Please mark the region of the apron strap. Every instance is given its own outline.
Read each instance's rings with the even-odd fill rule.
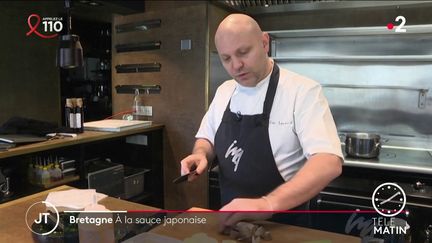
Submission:
[[[270,115],[278,83],[280,74],[278,65],[274,62],[272,73],[270,77],[269,83],[266,94],[265,100],[263,106],[262,120],[261,118],[256,121],[257,125],[268,125]],[[226,107],[223,117],[225,117],[225,113],[227,113],[227,115],[231,113],[230,109],[231,97]],[[241,115],[237,114],[238,121],[240,118],[241,120]]]
[[[270,116],[271,109],[273,104],[274,98],[276,91],[279,79],[280,74],[279,73],[279,69],[278,65],[274,62],[272,74],[271,75],[267,92],[264,103],[263,110],[263,115],[265,120],[268,121]]]

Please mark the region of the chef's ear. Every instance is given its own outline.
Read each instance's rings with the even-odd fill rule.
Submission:
[[[267,32],[263,32],[262,35],[262,41],[263,47],[265,50],[267,54],[269,51],[269,46],[270,38],[268,33]]]

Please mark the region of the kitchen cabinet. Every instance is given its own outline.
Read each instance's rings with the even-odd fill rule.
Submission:
[[[162,208],[164,205],[163,194],[163,152],[162,147],[163,125],[158,124],[154,124],[149,127],[132,129],[119,132],[102,132],[86,131],[74,138],[66,138],[58,139],[27,145],[17,147],[4,152],[0,152],[0,168],[6,176],[10,178],[10,183],[9,194],[0,193],[0,203],[2,203],[44,190],[48,188],[64,184],[69,184],[79,188],[87,188],[87,181],[86,177],[87,171],[86,162],[96,158],[106,159],[107,157],[111,162],[134,168],[142,168],[150,171],[145,173],[144,182],[144,188],[143,192],[129,199],[131,201],[143,203]],[[63,180],[44,186],[35,185],[29,182],[27,173],[28,165],[34,157],[63,157],[71,160],[75,160],[76,171],[75,175],[69,176]],[[134,142],[132,138],[137,135],[140,136],[140,142]]]

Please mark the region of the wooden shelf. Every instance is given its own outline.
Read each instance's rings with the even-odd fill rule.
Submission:
[[[75,176],[70,176],[66,177],[61,180],[49,183],[50,184],[44,185],[37,185],[46,189],[51,188],[62,185],[79,180],[81,178],[77,175],[73,175]]]
[[[62,148],[69,146],[87,143],[93,142],[122,137],[130,135],[152,131],[160,129],[164,127],[162,124],[152,124],[152,126],[143,128],[132,129],[124,131],[118,132],[106,132],[86,131],[74,138],[67,138],[51,140],[25,145],[19,146],[12,148],[7,151],[0,152],[0,159],[21,155],[53,149]]]
[[[154,124],[150,127],[138,128],[117,132],[104,132],[86,131],[76,137],[51,140],[17,147],[4,152],[0,152],[0,165],[6,164],[8,167],[12,164],[17,164],[15,172],[24,175],[20,177],[14,177],[10,194],[0,199],[0,204],[51,188],[66,184],[75,186],[79,188],[87,188],[86,171],[85,163],[89,159],[102,156],[106,156],[125,165],[133,167],[139,167],[143,166],[143,157],[149,158],[144,163],[153,171],[149,180],[148,192],[138,195],[132,200],[143,201],[150,201],[155,205],[159,207],[163,207],[163,173],[162,146],[163,124]],[[76,168],[78,173],[75,175],[68,175],[61,180],[44,185],[31,184],[26,177],[23,169],[27,167],[29,161],[27,157],[38,152],[57,154],[64,154],[66,157],[72,154],[76,162]],[[126,143],[126,137],[140,135],[145,136],[148,140],[146,145],[137,147],[138,145]]]

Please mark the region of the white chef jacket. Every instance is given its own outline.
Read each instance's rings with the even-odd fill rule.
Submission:
[[[269,120],[269,134],[271,146],[277,167],[283,178],[288,181],[304,164],[309,157],[316,153],[331,153],[343,158],[340,142],[332,115],[327,101],[322,92],[321,86],[315,81],[280,67],[280,76]],[[204,138],[210,141],[213,145],[216,132],[221,122],[226,107],[231,98],[230,108],[231,112],[247,115],[262,114],[264,101],[271,73],[254,87],[246,87],[241,85],[234,80],[229,80],[223,83],[217,90],[214,98],[200,125],[196,138]]]

